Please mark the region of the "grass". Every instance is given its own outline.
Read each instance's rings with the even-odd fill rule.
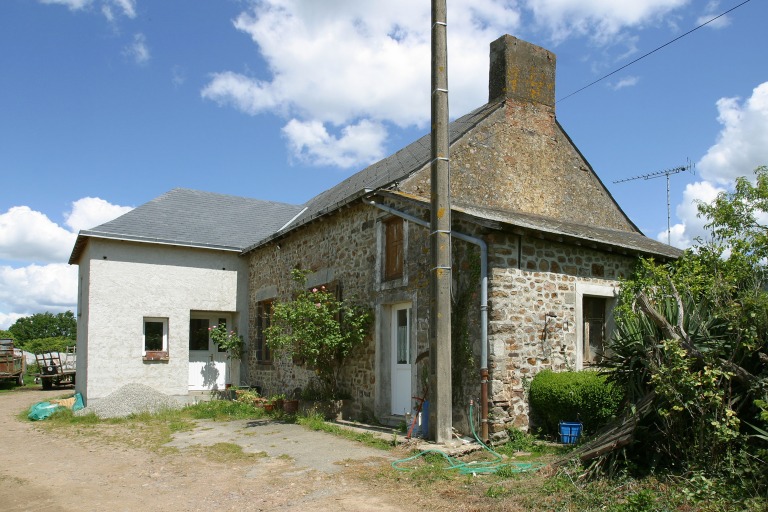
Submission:
[[[375,485],[406,495],[418,488],[418,494],[433,502],[460,503],[467,510],[509,511],[540,510],[555,511],[648,512],[675,511],[688,512],[763,511],[768,509],[768,499],[761,497],[740,501],[728,495],[727,489],[705,495],[686,479],[658,475],[637,479],[621,476],[610,479],[582,480],[583,469],[577,465],[567,466],[557,471],[537,471],[521,473],[504,467],[506,462],[532,462],[547,463],[560,458],[573,447],[543,442],[521,431],[509,430],[509,443],[492,447],[505,459],[496,473],[471,475],[448,468],[444,458],[436,454],[419,457],[407,472],[393,470],[388,464],[354,464],[356,477],[365,480],[373,480]],[[382,439],[371,433],[355,432],[327,422],[320,416],[289,416],[278,413],[268,415],[262,410],[235,401],[216,400],[200,403],[178,410],[163,411],[157,414],[141,414],[122,419],[101,420],[92,415],[74,416],[69,410],[58,412],[39,425],[57,435],[85,437],[94,436],[106,443],[138,445],[160,453],[173,451],[163,445],[172,439],[174,433],[193,429],[199,419],[222,421],[270,417],[278,421],[294,421],[306,428],[325,432],[406,457],[414,454],[404,452],[402,447],[394,449],[396,434],[391,439]],[[247,461],[267,456],[263,453],[244,453],[239,445],[232,443],[218,443],[211,446],[194,448],[192,452],[218,462]],[[491,459],[487,452],[478,452],[461,461]],[[26,419],[26,410],[18,416]]]
[[[396,445],[396,435],[393,433],[393,439],[390,441],[377,436],[370,432],[356,432],[325,421],[321,415],[315,414],[307,416],[296,416],[296,422],[301,425],[312,430],[330,433],[377,449],[388,450]]]
[[[266,452],[251,453],[247,453],[243,451],[242,447],[234,443],[223,442],[208,446],[199,447],[194,450],[213,461],[221,462],[244,461],[267,457]]]

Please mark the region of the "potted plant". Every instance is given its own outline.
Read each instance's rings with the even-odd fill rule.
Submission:
[[[307,271],[293,269],[292,278],[297,290],[292,300],[277,301],[273,304],[271,325],[265,331],[267,345],[276,355],[300,361],[307,367],[315,372],[320,384],[322,395],[334,398],[340,394],[339,383],[340,374],[347,357],[354,348],[362,344],[368,332],[370,315],[367,310],[340,300],[324,287],[306,288]]]
[[[286,395],[284,394],[275,394],[270,397],[270,402],[275,405],[276,410],[283,410]]]

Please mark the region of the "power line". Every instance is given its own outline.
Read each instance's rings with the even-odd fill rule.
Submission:
[[[555,103],[558,103],[573,96],[628,67],[658,51],[670,45],[686,36],[724,16],[752,0],[746,0],[741,3],[731,8],[717,16],[699,25],[685,33],[675,38],[647,53],[639,57],[619,68],[586,85],[562,98],[558,99]]]

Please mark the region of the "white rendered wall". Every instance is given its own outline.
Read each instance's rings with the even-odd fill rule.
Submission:
[[[87,401],[102,398],[127,383],[141,383],[172,396],[186,396],[188,392],[188,367],[189,361],[188,340],[190,311],[231,313],[239,331],[247,340],[247,272],[246,261],[233,252],[183,248],[172,246],[113,241],[91,238],[80,261],[82,281],[86,285],[79,306],[77,387]],[[168,362],[143,362],[143,321],[145,317],[168,318]]]

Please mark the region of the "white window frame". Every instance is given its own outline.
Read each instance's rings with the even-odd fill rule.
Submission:
[[[585,339],[583,320],[584,315],[583,308],[583,300],[585,296],[597,297],[606,299],[605,334],[604,341],[609,340],[615,327],[613,315],[613,311],[616,304],[619,290],[619,284],[607,284],[576,282],[575,320],[576,334],[576,369],[580,370],[584,369],[584,355],[583,350]]]
[[[150,322],[157,323],[162,323],[163,326],[162,349],[158,351],[149,351],[152,352],[163,352],[168,353],[168,333],[169,331],[168,326],[169,322],[167,317],[144,317],[142,325],[142,355],[147,356],[146,343],[146,337],[145,333],[146,329],[146,324]]]

